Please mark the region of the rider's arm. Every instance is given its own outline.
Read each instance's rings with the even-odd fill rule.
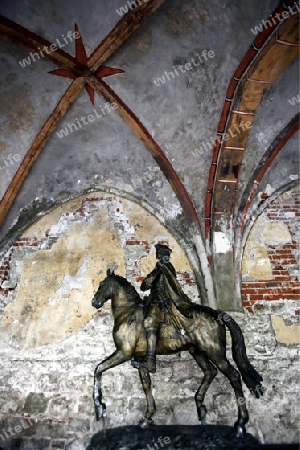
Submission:
[[[151,287],[153,282],[156,278],[161,272],[159,267],[157,267],[149,274],[148,274],[141,284],[141,290],[144,291],[149,290]]]

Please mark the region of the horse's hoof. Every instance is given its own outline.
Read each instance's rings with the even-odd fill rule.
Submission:
[[[148,418],[144,416],[143,416],[141,420],[140,420],[138,424],[140,428],[144,429],[150,427],[152,424],[152,418]]]
[[[98,403],[100,404],[95,405],[95,410],[96,420],[99,421],[104,417],[105,417],[106,413],[106,404],[102,403]]]
[[[207,412],[207,410],[205,406],[206,405],[201,405],[201,406],[197,408],[197,412],[199,421],[203,424],[205,423],[206,416]]]

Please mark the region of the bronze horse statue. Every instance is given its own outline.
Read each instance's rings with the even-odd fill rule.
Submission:
[[[180,317],[181,332],[172,324],[162,325],[157,342],[156,355],[168,355],[187,350],[193,357],[204,373],[204,378],[195,395],[196,406],[199,420],[203,422],[206,414],[206,408],[203,403],[206,392],[216,375],[218,369],[227,377],[235,393],[238,409],[238,418],[234,425],[234,433],[237,437],[245,435],[246,430],[245,425],[249,419],[242,388],[241,377],[253,396],[259,398],[263,393],[262,378],[248,360],[243,336],[240,328],[233,318],[226,313],[190,302],[191,319],[185,316],[178,311],[174,302],[171,307],[176,309],[176,318]],[[93,395],[97,421],[101,418],[105,412],[106,407],[102,401],[101,380],[104,372],[126,361],[140,361],[145,358],[147,345],[145,329],[143,325],[144,318],[143,303],[134,286],[124,278],[108,271],[107,276],[100,284],[91,305],[99,310],[107,300],[111,299],[111,307],[114,320],[113,337],[116,348],[115,352],[97,365],[94,375],[94,391]],[[141,365],[138,370],[140,378],[147,402],[147,409],[139,423],[142,428],[150,425],[156,410],[155,402],[151,390],[151,380],[148,369]],[[232,354],[238,370],[233,367],[226,358],[226,330],[225,326],[229,329],[232,340]]]

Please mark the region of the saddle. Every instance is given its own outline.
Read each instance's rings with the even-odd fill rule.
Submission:
[[[191,304],[184,301],[182,301],[177,304],[173,302],[168,306],[168,313],[164,315],[166,319],[165,323],[161,324],[158,332],[158,336],[160,340],[169,339],[175,339],[177,340],[184,337],[188,328],[186,328],[187,322],[191,322],[195,317],[195,311],[191,308]],[[188,327],[192,324],[188,323]],[[185,320],[189,318],[191,320]]]
[[[172,339],[177,340],[181,338],[183,336],[181,332],[171,324],[162,324],[159,329],[158,334],[158,339],[161,340],[168,340]]]

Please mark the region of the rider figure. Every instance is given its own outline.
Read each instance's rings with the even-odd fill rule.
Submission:
[[[170,286],[164,272],[164,268],[168,271],[176,278],[176,271],[174,267],[169,261],[172,250],[166,245],[160,244],[155,244],[157,261],[156,266],[152,272],[144,279],[141,285],[141,290],[145,291],[150,289],[150,294],[147,300],[148,307],[146,313],[146,318],[144,322],[144,325],[146,329],[147,341],[146,366],[150,372],[156,372],[156,348],[157,336],[160,325],[165,321],[165,314],[168,314],[169,306],[171,302],[170,293]]]

